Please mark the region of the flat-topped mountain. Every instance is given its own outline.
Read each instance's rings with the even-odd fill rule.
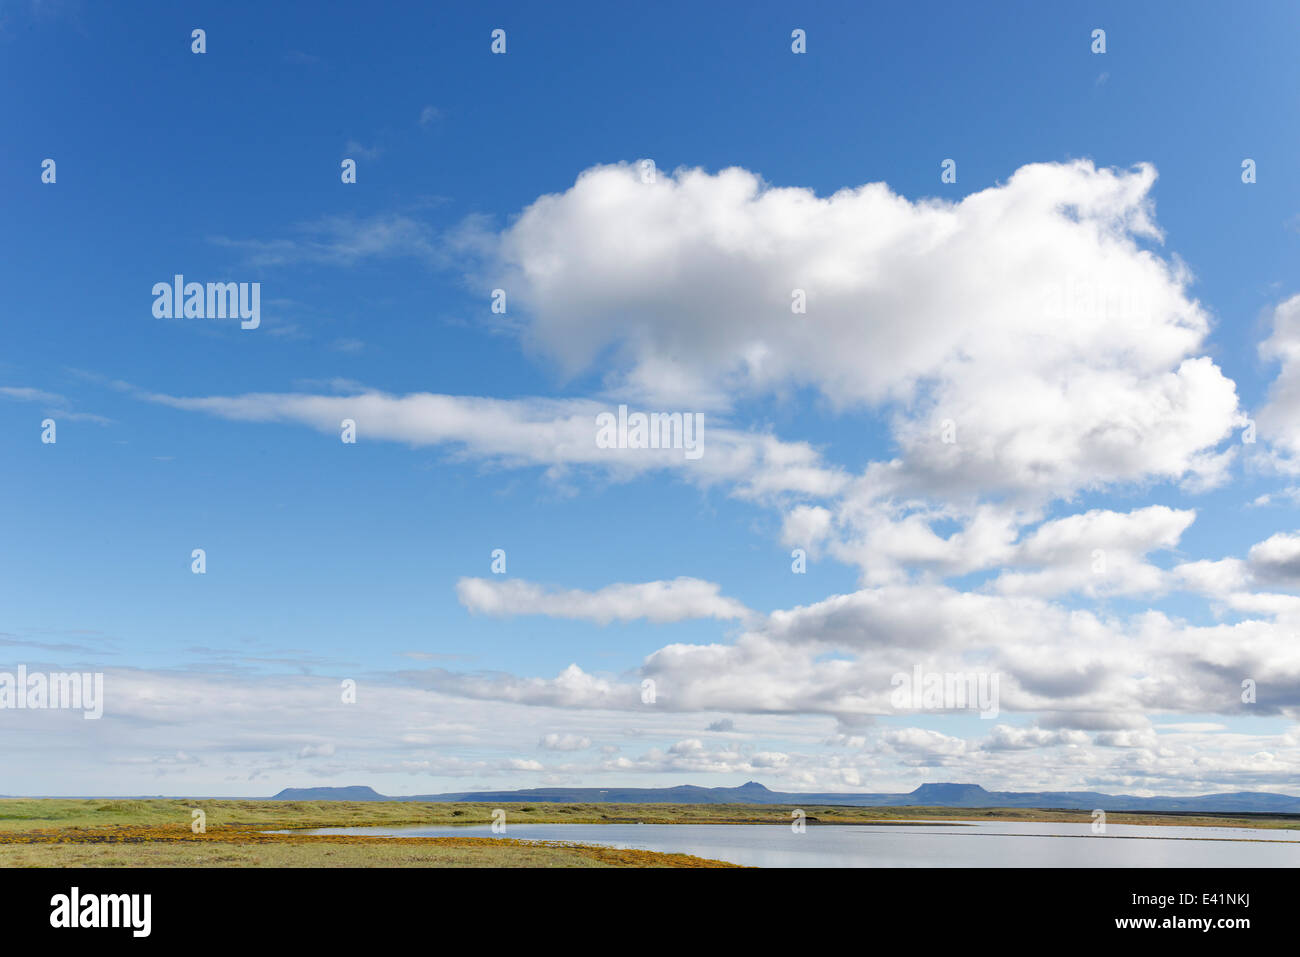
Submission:
[[[349,786],[345,787],[286,788],[274,796],[271,800],[298,801],[336,800],[341,801],[371,801],[394,800],[378,793],[368,786]]]
[[[1007,807],[1121,811],[1300,814],[1300,797],[1266,792],[1239,792],[1181,797],[1142,797],[1094,792],[996,792],[971,783],[934,783],[922,785],[909,793],[775,792],[753,781],[737,787],[702,787],[686,785],[664,788],[538,788],[515,790],[460,792],[388,797],[362,786],[341,787],[285,788],[273,800],[404,801],[439,802],[503,802],[730,804],[958,807]]]
[[[939,805],[950,806],[967,805],[973,801],[977,806],[982,803],[987,803],[991,793],[977,784],[936,783],[921,785],[908,795],[915,800],[911,802],[918,806]]]

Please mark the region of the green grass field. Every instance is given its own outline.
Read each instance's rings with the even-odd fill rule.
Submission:
[[[405,838],[265,834],[267,830],[376,825],[483,825],[491,822],[493,809],[505,809],[507,823],[790,824],[792,805],[565,804],[539,803],[287,802],[226,800],[0,799],[0,866],[137,866],[216,867],[375,866],[388,867],[729,866],[688,856],[548,842],[524,842],[477,837]],[[805,809],[807,824],[875,824],[929,819],[1091,822],[1090,812],[1023,809],[878,808],[809,806]],[[1296,829],[1300,822],[1292,819],[1116,813],[1107,816],[1110,823]],[[191,832],[192,812],[198,808],[206,814],[206,833]]]

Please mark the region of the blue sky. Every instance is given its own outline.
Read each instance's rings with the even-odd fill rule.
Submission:
[[[989,787],[1131,791],[1294,790],[1300,759],[1294,594],[1300,584],[1291,352],[1300,328],[1296,7],[1174,3],[887,7],[787,4],[433,8],[421,5],[138,4],[127,17],[90,4],[13,2],[0,5],[0,174],[7,185],[0,262],[7,297],[1,354],[0,668],[105,671],[105,717],[0,710],[9,757],[42,754],[4,785],[7,793],[262,793],[290,785],[366,783],[392,793],[572,784],[764,783],[792,790],[903,790],[931,780],[977,780]],[[593,413],[618,407],[704,415],[706,452],[699,462],[594,453]],[[1001,715],[890,712],[888,675],[916,664],[938,671],[997,668],[1003,677]],[[260,282],[262,323],[154,318],[151,287],[179,272],[194,281]],[[1062,277],[1141,301],[1140,314],[1017,314]],[[951,450],[923,437],[946,414],[958,425]],[[793,288],[808,289],[808,317],[788,315]],[[356,445],[339,441],[338,419],[360,421]],[[1237,701],[1238,678],[1258,681],[1258,702]],[[338,703],[343,678],[359,681],[358,705]],[[810,552],[806,574],[791,573],[791,549]],[[639,700],[645,678],[658,682],[659,704]],[[193,548],[206,549],[206,575],[190,573]],[[1111,571],[1081,574],[1101,548]],[[507,291],[506,315],[490,311],[494,287]],[[506,30],[507,54],[490,53],[495,28]],[[57,443],[41,443],[43,419],[57,421]],[[206,53],[191,53],[192,29],[206,30]]]

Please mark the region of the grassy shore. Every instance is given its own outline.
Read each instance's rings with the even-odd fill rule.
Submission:
[[[329,826],[489,823],[492,808],[481,805],[444,806],[395,803],[142,800],[0,799],[0,866],[36,867],[725,867],[735,865],[686,855],[619,849],[565,842],[529,842],[481,837],[397,838],[264,833],[271,829],[299,830]],[[204,832],[195,834],[190,824],[196,808],[206,815]],[[508,815],[520,805],[505,805]]]
[[[215,800],[0,799],[0,866],[167,866],[188,867],[401,866],[608,867],[615,866],[712,867],[732,865],[689,856],[554,842],[525,842],[478,837],[394,838],[263,833],[271,829],[302,830],[325,827],[488,824],[496,807],[505,810],[507,823],[789,824],[793,805],[566,804],[542,803],[295,802]],[[805,808],[807,824],[873,824],[919,822],[923,819],[1091,823],[1091,812],[1025,809],[809,807]],[[1109,823],[1300,829],[1300,820],[1282,818],[1108,813]],[[194,834],[190,825],[195,808],[206,814],[206,833]]]

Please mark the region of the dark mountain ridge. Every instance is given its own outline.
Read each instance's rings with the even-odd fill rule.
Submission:
[[[1300,797],[1269,792],[1235,792],[1182,797],[1114,795],[1088,791],[1056,792],[997,792],[969,783],[927,783],[908,793],[775,792],[752,780],[739,787],[704,787],[685,785],[663,788],[536,788],[516,790],[459,792],[389,797],[363,786],[341,787],[288,788],[275,795],[273,800],[301,800],[459,802],[655,803],[682,804],[765,804],[798,805],[1050,808],[1054,809],[1167,812],[1300,814]]]

